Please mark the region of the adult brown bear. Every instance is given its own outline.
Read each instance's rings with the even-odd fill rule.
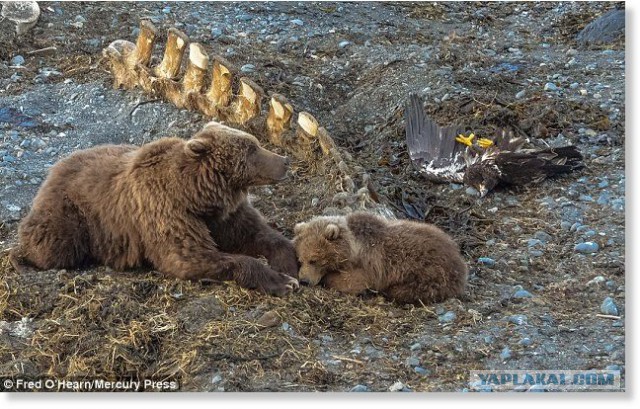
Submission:
[[[264,219],[248,202],[247,193],[248,187],[277,183],[286,177],[289,159],[263,149],[253,135],[213,122],[187,141],[179,138],[164,138],[139,147],[128,145],[107,145],[77,152],[53,166],[33,202],[32,209],[19,226],[19,244],[12,253],[12,259],[17,269],[25,262],[40,269],[81,267],[91,264],[104,264],[120,270],[150,265],[164,273],[184,279],[234,280],[243,287],[257,289],[273,295],[283,295],[297,287],[297,262],[294,247],[290,241],[267,225]],[[269,267],[260,262],[258,256],[267,257]]]

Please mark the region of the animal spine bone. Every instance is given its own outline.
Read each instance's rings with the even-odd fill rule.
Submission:
[[[262,100],[265,94],[261,87],[246,77],[239,78],[237,96],[233,90],[235,70],[224,58],[214,55],[210,58],[202,44],[191,43],[187,35],[174,28],[169,29],[164,55],[160,64],[151,68],[152,53],[158,30],[151,22],[145,20],[140,23],[140,32],[135,44],[126,40],[116,40],[103,50],[103,54],[114,77],[114,87],[131,89],[137,87],[154,96],[160,97],[179,107],[198,111],[215,120],[228,122],[230,125],[248,129],[258,136],[268,140],[275,145],[283,147],[302,159],[316,161],[322,158],[333,159],[334,164],[341,161],[340,154],[332,138],[310,113],[304,112],[298,114],[296,130],[290,128],[295,109],[284,96],[273,93],[269,101],[267,113],[262,111]],[[189,50],[187,66],[181,75],[182,63],[187,46]],[[212,83],[207,84],[208,77]]]

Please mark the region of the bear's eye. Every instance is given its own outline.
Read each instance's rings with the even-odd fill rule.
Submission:
[[[308,264],[312,265],[316,265],[317,264],[317,260],[310,260],[309,259]]]
[[[257,151],[257,146],[252,144],[248,146],[248,154],[255,154]]]

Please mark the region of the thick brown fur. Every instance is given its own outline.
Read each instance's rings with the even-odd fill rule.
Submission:
[[[445,233],[433,225],[409,221],[390,221],[369,213],[357,212],[347,216],[329,217],[317,217],[306,223],[296,225],[294,242],[301,266],[299,279],[311,285],[323,284],[327,287],[351,294],[360,294],[368,290],[373,290],[398,303],[431,303],[462,295],[466,286],[468,269],[460,254],[457,244]]]
[[[248,202],[247,189],[252,186],[276,183],[286,177],[289,160],[262,148],[252,135],[212,122],[188,141],[178,138],[164,138],[140,147],[128,145],[106,145],[76,152],[54,166],[35,198],[30,212],[19,225],[19,244],[11,254],[17,269],[21,267],[18,261],[41,269],[82,267],[91,264],[107,265],[119,270],[151,265],[166,274],[185,279],[233,280],[246,288],[255,288],[270,294],[281,295],[297,287],[297,260],[292,243],[267,225],[264,219]],[[260,262],[258,256],[267,257],[270,267]]]

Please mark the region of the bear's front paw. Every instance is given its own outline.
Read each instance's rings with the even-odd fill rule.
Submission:
[[[298,280],[286,274],[274,272],[267,277],[265,277],[265,281],[260,284],[259,289],[268,294],[280,297],[284,296],[289,293],[299,289],[299,285]]]
[[[273,256],[269,260],[270,267],[274,270],[285,274],[289,276],[294,278],[298,278],[299,267],[295,249],[286,247],[280,250]]]

